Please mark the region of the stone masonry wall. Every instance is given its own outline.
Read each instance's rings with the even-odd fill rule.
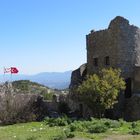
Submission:
[[[135,65],[140,65],[140,32],[139,28],[129,24],[129,21],[125,19],[122,17],[118,16],[113,20],[111,22],[108,28],[108,29],[95,32],[93,31],[86,37],[87,41],[87,72],[90,74],[96,72],[101,69],[104,68],[108,67],[119,68],[122,70],[123,75],[125,78],[129,77],[133,78],[134,70]],[[110,61],[110,65],[108,66],[105,65],[105,56],[109,56]],[[98,58],[98,66],[94,66],[93,64],[93,60],[94,58]]]

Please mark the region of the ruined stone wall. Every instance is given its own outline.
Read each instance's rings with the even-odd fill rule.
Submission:
[[[108,66],[105,66],[105,59],[103,59],[107,56],[109,56],[111,61],[111,64],[114,68],[116,65],[116,60],[115,62],[117,55],[116,57],[117,53],[116,55],[117,48],[115,47],[117,47],[115,43],[113,42],[115,42],[115,38],[113,39],[112,40],[112,36],[108,30],[101,30],[103,31],[99,31],[89,34],[87,37],[87,70],[89,74],[94,73],[98,71],[102,68],[103,68]],[[98,58],[98,66],[94,66],[93,62],[94,60],[94,58]]]
[[[119,68],[122,70],[123,75],[125,78],[134,76],[134,69],[135,65],[140,65],[140,29],[128,23],[130,22],[122,17],[118,16],[113,20],[111,22],[108,28],[108,29],[95,32],[92,31],[88,36],[87,34],[87,72],[91,74],[92,73],[98,72],[100,69],[108,67]],[[108,66],[105,65],[105,56],[109,56],[110,61],[110,65]],[[94,66],[93,64],[93,60],[94,58],[98,58],[98,66]]]

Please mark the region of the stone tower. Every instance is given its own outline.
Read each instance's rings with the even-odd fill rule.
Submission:
[[[98,72],[100,69],[105,68],[111,67],[116,68],[120,68],[122,72],[122,76],[125,78],[126,82],[126,97],[131,97],[132,93],[140,93],[140,29],[137,27],[129,24],[129,21],[123,17],[117,16],[116,18],[111,21],[107,29],[98,31],[92,31],[86,36],[87,52],[87,73],[90,74]]]
[[[133,25],[130,25],[128,20],[120,16],[116,16],[110,23],[107,29],[103,30],[96,31],[92,30],[86,37],[87,59],[87,63],[83,65],[78,69],[72,72],[71,80],[70,89],[71,90],[81,84],[82,82],[85,78],[87,74],[91,74],[98,73],[100,69],[112,67],[113,68],[117,68],[121,69],[122,73],[122,78],[123,76],[126,82],[126,89],[124,92],[124,94],[120,94],[118,103],[114,108],[113,113],[114,111],[113,116],[117,118],[122,117],[126,119],[127,120],[139,120],[140,118],[140,63],[140,28],[137,27]]]

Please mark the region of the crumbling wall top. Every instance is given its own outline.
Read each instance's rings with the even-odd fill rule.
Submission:
[[[122,25],[123,26],[129,26],[130,25],[128,20],[123,17],[119,16],[115,17],[110,23],[108,29],[113,29],[111,28],[117,27]]]

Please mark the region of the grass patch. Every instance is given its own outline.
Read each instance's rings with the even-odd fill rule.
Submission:
[[[65,118],[56,118],[58,119],[47,118],[42,122],[35,122],[18,124],[6,126],[1,126],[0,129],[0,140],[66,140],[67,138],[71,138],[75,137],[81,139],[79,138],[84,138],[88,140],[94,139],[97,140],[101,140],[106,137],[115,136],[129,136],[127,135],[134,137],[135,135],[135,139],[136,139],[140,138],[140,121],[135,122],[131,123],[132,122],[126,122],[122,120],[116,121],[117,120],[101,119],[96,119],[92,118],[91,120],[85,121],[73,121],[68,118],[64,117]]]

